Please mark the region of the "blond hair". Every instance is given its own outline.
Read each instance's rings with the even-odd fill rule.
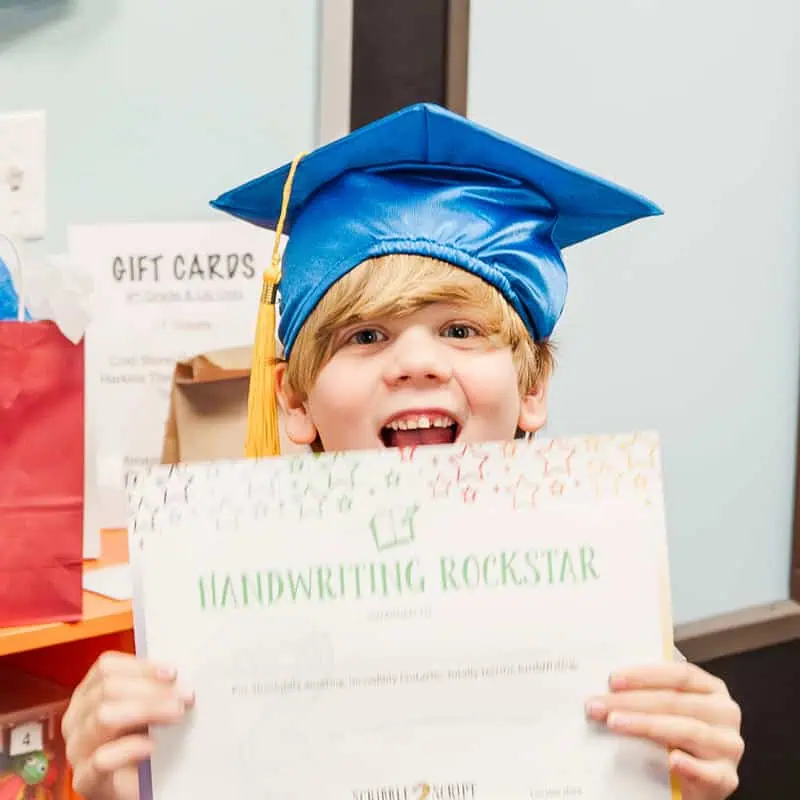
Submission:
[[[487,333],[497,345],[511,347],[521,394],[527,394],[549,378],[554,365],[554,351],[551,342],[534,342],[517,313],[494,287],[471,273],[434,258],[418,255],[393,254],[366,260],[335,283],[323,297],[302,327],[289,357],[286,372],[287,385],[304,400],[307,396],[319,372],[330,357],[335,332],[343,326],[384,316],[402,316],[434,302],[469,305],[481,309],[486,321]]]

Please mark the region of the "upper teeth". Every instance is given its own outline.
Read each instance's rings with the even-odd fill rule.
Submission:
[[[422,415],[417,416],[408,416],[401,419],[397,419],[389,423],[387,427],[394,430],[404,430],[425,429],[433,427],[438,428],[448,427],[456,424],[454,420],[447,416],[438,415],[434,416]]]

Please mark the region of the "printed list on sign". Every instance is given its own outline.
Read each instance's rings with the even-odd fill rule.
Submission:
[[[89,558],[99,556],[99,531],[105,527],[124,527],[127,521],[123,484],[129,469],[156,464],[160,459],[176,361],[213,351],[250,346],[254,330],[262,269],[272,256],[273,234],[241,223],[218,222],[210,223],[146,224],[74,227],[70,232],[70,255],[92,275],[94,286],[91,305],[91,320],[85,337],[85,411],[86,415],[84,555]]]

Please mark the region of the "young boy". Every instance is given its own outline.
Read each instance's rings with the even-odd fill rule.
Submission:
[[[293,442],[326,451],[500,440],[536,433],[545,424],[552,357],[550,337],[564,306],[567,280],[560,249],[659,210],[644,199],[550,159],[436,107],[422,105],[403,110],[220,197],[214,205],[248,221],[278,231],[273,269],[266,274],[254,352],[247,452],[253,458],[277,453],[277,401],[281,406],[286,433]],[[586,716],[621,735],[647,738],[667,748],[685,800],[720,800],[734,792],[742,749],[739,709],[720,680],[684,662],[628,667],[611,677],[606,695],[587,699]],[[76,790],[90,800],[132,800],[138,796],[136,766],[150,754],[149,725],[179,724],[196,700],[170,668],[121,654],[104,654],[75,691],[62,725]],[[276,289],[280,290],[282,360],[273,358]],[[277,243],[282,229],[290,235],[279,273]]]

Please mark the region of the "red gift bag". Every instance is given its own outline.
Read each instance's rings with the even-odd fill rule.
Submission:
[[[84,423],[84,352],[82,340],[77,346],[65,338],[57,326],[50,322],[0,322],[0,627],[55,621],[74,621],[82,617],[82,574]]]

